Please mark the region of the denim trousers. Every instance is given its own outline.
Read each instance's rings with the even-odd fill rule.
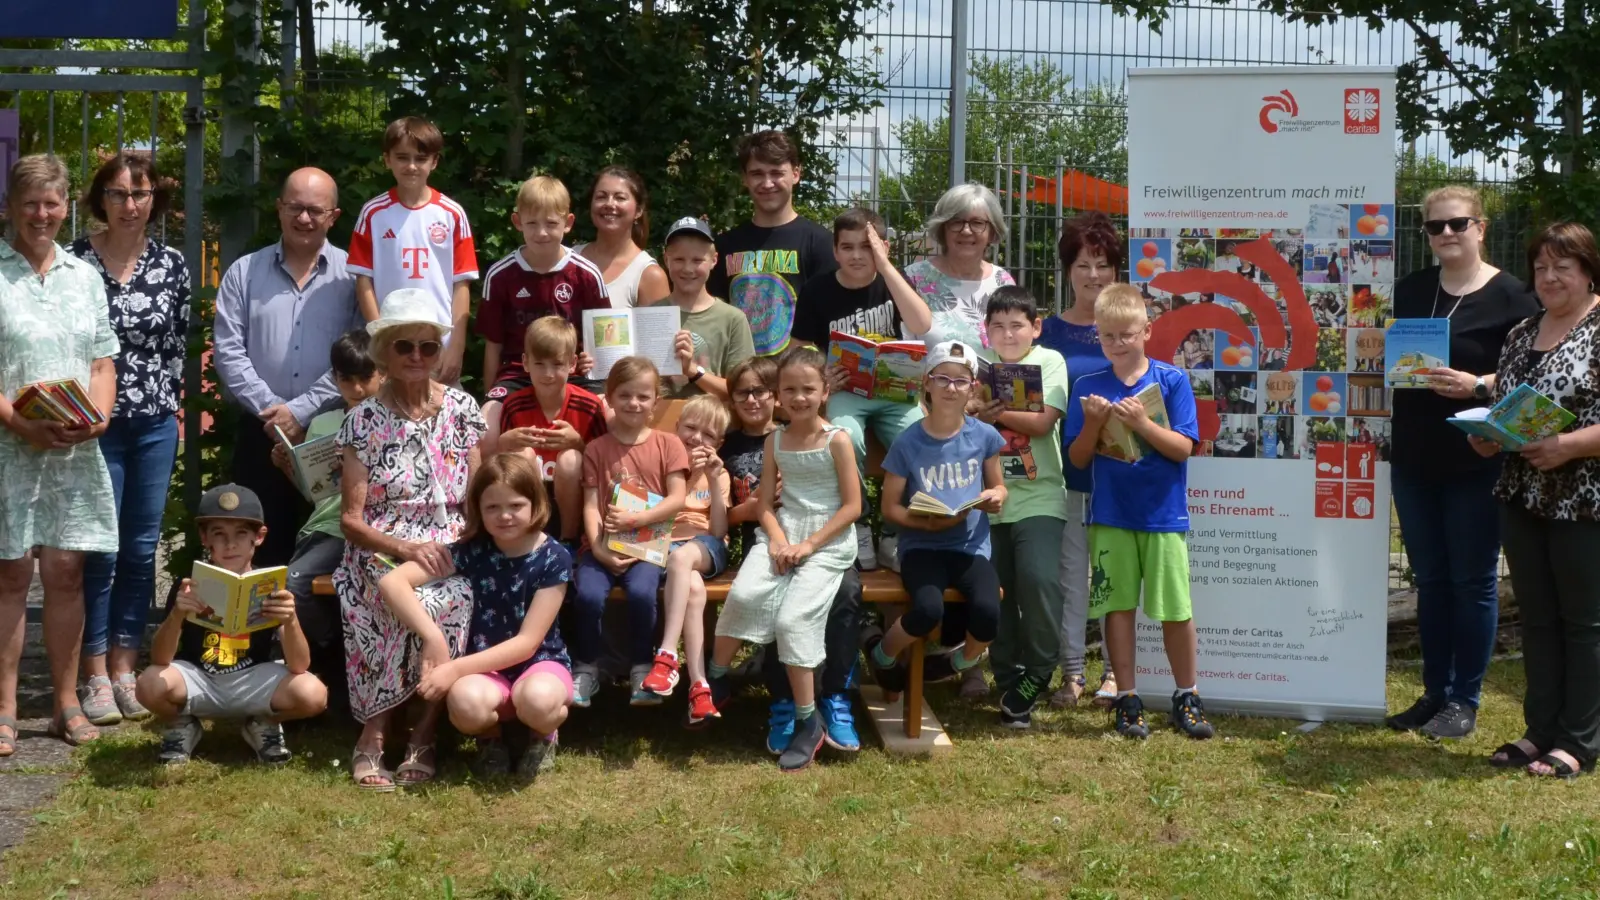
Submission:
[[[85,619],[82,653],[86,656],[106,655],[110,646],[137,650],[142,644],[147,617],[154,599],[156,550],[159,543],[163,514],[176,458],[178,431],[176,416],[168,415],[137,417],[114,417],[98,442],[111,477],[118,514],[119,548],[115,553],[86,553],[84,573]]]

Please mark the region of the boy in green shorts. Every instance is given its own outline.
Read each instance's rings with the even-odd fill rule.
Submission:
[[[1084,376],[1072,384],[1063,436],[1073,466],[1090,469],[1092,485],[1087,514],[1091,570],[1090,617],[1106,616],[1106,646],[1119,690],[1114,706],[1118,734],[1143,739],[1150,734],[1135,686],[1136,636],[1135,613],[1143,590],[1145,616],[1161,622],[1166,653],[1177,688],[1172,699],[1172,725],[1194,738],[1206,739],[1215,734],[1196,691],[1197,639],[1191,611],[1186,535],[1189,527],[1186,499],[1186,463],[1198,438],[1196,404],[1186,373],[1172,365],[1147,358],[1144,349],[1151,330],[1143,297],[1130,285],[1120,284],[1104,289],[1095,304],[1095,323],[1111,369]],[[1135,435],[1138,452],[1132,462],[1096,452],[1104,429],[1119,426]],[[1153,385],[1159,386],[1165,416],[1147,408],[1137,395]]]

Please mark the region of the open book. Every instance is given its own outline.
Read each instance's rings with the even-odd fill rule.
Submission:
[[[262,615],[261,608],[271,593],[285,589],[288,569],[281,566],[250,571],[241,575],[197,560],[191,574],[192,589],[208,609],[206,614],[191,614],[187,620],[208,629],[228,635],[238,635],[279,626],[279,620]]]
[[[1449,366],[1450,320],[1440,318],[1392,319],[1387,328],[1384,336],[1385,384],[1391,388],[1432,388],[1432,370]]]
[[[642,356],[651,360],[664,375],[680,372],[682,368],[674,352],[675,337],[681,328],[681,309],[671,303],[627,309],[584,310],[582,314],[583,330],[581,344],[596,361],[589,378],[603,380],[609,376],[612,366],[626,356]]]
[[[70,426],[79,427],[99,424],[105,421],[105,414],[92,402],[83,386],[75,378],[27,385],[12,402],[14,407],[25,419],[53,421]]]
[[[878,342],[839,331],[831,331],[830,336],[829,363],[843,367],[850,375],[845,390],[862,397],[906,403],[917,403],[922,375],[922,361],[926,353],[926,346],[920,341],[894,341]]]
[[[917,491],[907,504],[908,511],[913,514],[935,516],[956,516],[961,515],[976,507],[980,501],[980,497],[976,496],[956,507],[951,508],[936,498],[922,491]]]
[[[339,493],[342,471],[342,453],[334,442],[337,434],[329,434],[296,445],[275,425],[273,430],[288,452],[297,485],[304,496],[314,504]]]
[[[992,362],[980,358],[977,382],[985,402],[1003,401],[1008,411],[1041,412],[1044,408],[1042,377],[1042,367],[1032,364]]]
[[[1153,449],[1148,443],[1119,420],[1112,415],[1103,425],[1098,440],[1097,453],[1115,459],[1131,463],[1139,460]],[[1159,384],[1151,383],[1135,396],[1143,403],[1148,419],[1162,427],[1170,427],[1167,413]]]
[[[1476,408],[1463,411],[1447,420],[1466,433],[1497,442],[1507,450],[1516,451],[1526,445],[1559,433],[1577,419],[1574,415],[1528,385],[1523,383],[1491,408]]]
[[[606,547],[611,551],[657,565],[664,566],[671,547],[670,537],[673,525],[671,519],[631,531],[604,535]],[[613,489],[612,504],[630,512],[645,512],[659,505],[665,499],[637,485],[619,483]]]

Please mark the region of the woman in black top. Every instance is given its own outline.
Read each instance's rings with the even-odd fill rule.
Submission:
[[[1424,232],[1440,265],[1413,273],[1395,285],[1395,318],[1447,318],[1450,323],[1450,368],[1435,370],[1433,390],[1394,390],[1392,404],[1392,492],[1405,548],[1417,587],[1419,631],[1422,650],[1424,694],[1405,711],[1387,718],[1391,728],[1421,731],[1434,738],[1460,738],[1474,731],[1482,681],[1491,655],[1498,619],[1497,574],[1500,539],[1493,489],[1499,474],[1499,461],[1475,454],[1465,435],[1445,420],[1462,410],[1488,404],[1502,347],[1511,328],[1539,309],[1525,285],[1481,259],[1486,225],[1477,191],[1453,186],[1432,191],[1424,201]]]

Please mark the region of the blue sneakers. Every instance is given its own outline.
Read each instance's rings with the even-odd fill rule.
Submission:
[[[836,693],[819,698],[818,710],[822,717],[824,728],[824,739],[829,746],[841,751],[854,752],[860,749],[860,739],[855,725],[850,697],[847,693]]]
[[[791,700],[776,700],[771,706],[768,726],[767,749],[775,756],[782,754],[789,744],[795,728],[795,703]]]

